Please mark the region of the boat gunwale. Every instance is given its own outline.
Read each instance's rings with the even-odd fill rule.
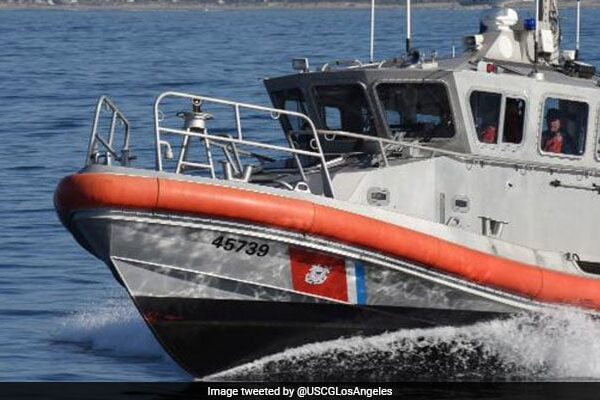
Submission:
[[[570,305],[585,308],[600,310],[600,281],[503,258],[477,250],[430,235],[376,219],[307,200],[251,191],[236,187],[211,185],[205,183],[173,180],[162,177],[148,177],[117,175],[105,173],[81,173],[66,177],[60,183],[55,194],[55,205],[66,226],[73,211],[97,208],[111,208],[210,216],[217,218],[273,227],[335,240],[414,262],[473,282],[546,303]]]

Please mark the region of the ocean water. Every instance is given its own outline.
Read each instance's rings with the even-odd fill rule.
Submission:
[[[260,79],[290,72],[292,57],[308,57],[314,66],[336,59],[368,59],[368,10],[280,10],[208,12],[128,12],[0,11],[0,381],[186,381],[192,378],[176,366],[156,343],[124,292],[101,262],[82,250],[60,224],[53,209],[52,194],[59,179],[83,166],[95,100],[107,93],[127,115],[133,127],[132,144],[140,165],[152,166],[152,104],[154,97],[164,90],[184,91],[269,105]],[[562,312],[543,316],[523,316],[466,327],[392,332],[372,338],[351,338],[301,347],[228,371],[209,379],[272,380],[300,372],[312,379],[328,378],[313,371],[342,370],[345,376],[358,379],[381,378],[384,369],[398,379],[434,376],[441,379],[520,379],[561,380],[600,379],[600,323],[576,312]],[[414,45],[424,50],[449,55],[452,45],[460,45],[462,36],[477,31],[480,10],[415,10],[414,15]],[[399,56],[404,46],[404,13],[397,8],[377,11],[376,59]],[[583,12],[582,57],[599,66],[600,10],[592,9]],[[574,19],[572,9],[563,12],[566,46],[572,46]]]

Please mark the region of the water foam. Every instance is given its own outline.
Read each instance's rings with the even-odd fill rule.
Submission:
[[[506,319],[500,319],[465,327],[447,327],[424,329],[403,330],[370,337],[354,337],[306,345],[276,354],[207,378],[222,380],[288,380],[292,379],[325,380],[332,379],[423,380],[509,380],[600,379],[600,342],[596,339],[600,330],[600,321],[575,310],[555,310],[541,314],[522,314]]]
[[[53,336],[54,341],[75,344],[96,350],[100,350],[116,356],[161,358],[166,357],[164,352],[132,304],[126,301],[119,301],[97,306],[88,307],[60,320],[58,330]]]

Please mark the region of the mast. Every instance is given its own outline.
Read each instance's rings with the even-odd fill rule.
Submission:
[[[374,47],[375,25],[375,0],[371,0],[371,14],[370,35],[370,62],[373,63],[374,61]]]
[[[407,0],[406,15],[407,20],[406,23],[406,53],[410,53],[411,45],[411,0]]]
[[[534,61],[535,69],[538,63],[539,46],[540,34],[539,36],[540,29],[539,31],[540,25],[540,18],[541,14],[540,12],[541,4],[541,0],[536,0],[535,5],[535,20],[534,43]]]
[[[579,60],[580,44],[580,35],[581,7],[580,0],[577,0],[577,4],[576,23],[576,45],[575,56],[575,60]]]
[[[540,56],[547,62],[552,63],[558,61],[561,38],[561,32],[557,0],[536,0],[536,29],[535,33],[536,53],[536,63]]]

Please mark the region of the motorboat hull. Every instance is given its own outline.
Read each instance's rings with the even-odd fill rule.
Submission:
[[[114,211],[81,212],[72,219],[85,242],[93,244],[95,251],[110,250],[102,256],[126,288],[144,319],[167,352],[192,375],[199,377],[215,373],[272,354],[304,344],[358,335],[372,335],[399,329],[465,325],[506,315],[519,310],[511,304],[512,298],[489,299],[491,293],[473,294],[435,281],[434,277],[424,278],[393,267],[357,260],[350,249],[332,245],[327,249],[308,240],[258,228],[218,221],[126,213]],[[261,257],[216,247],[212,242],[219,237],[269,245],[269,254]],[[333,267],[338,266],[322,284],[302,285],[309,272],[295,262],[303,257]],[[325,286],[331,279],[337,279],[337,285]]]
[[[358,335],[372,335],[400,329],[464,325],[509,315],[519,310],[514,304],[515,298],[487,292],[477,293],[474,287],[460,289],[455,282],[443,282],[439,276],[423,276],[415,266],[389,260],[387,264],[358,260],[360,250],[282,232],[221,221],[184,217],[150,215],[112,210],[75,212],[72,221],[73,229],[97,256],[106,261],[118,280],[123,283],[143,318],[166,351],[189,373],[197,377],[213,374],[247,362],[305,344]],[[338,286],[302,285],[309,272],[295,264],[299,257],[308,257],[308,261],[336,263],[341,270],[334,271],[326,280],[337,279]],[[269,245],[269,254],[262,257],[216,247],[212,242],[221,236],[238,241],[257,242]]]

